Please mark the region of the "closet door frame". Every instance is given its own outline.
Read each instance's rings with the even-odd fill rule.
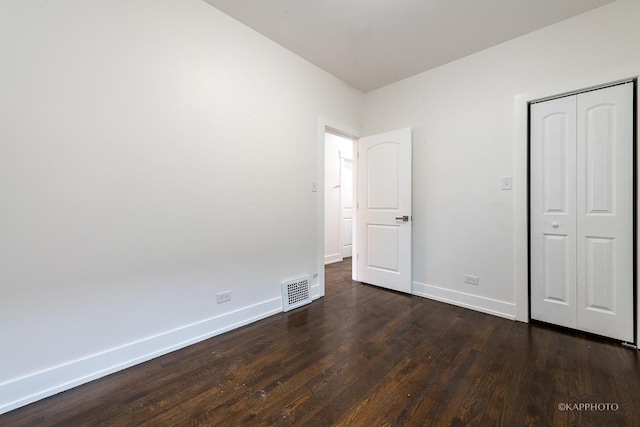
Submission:
[[[530,260],[529,243],[529,104],[536,101],[555,98],[559,96],[582,92],[630,81],[636,82],[634,97],[635,104],[634,119],[634,159],[636,167],[634,182],[636,190],[634,201],[634,275],[635,279],[634,292],[634,333],[635,339],[634,348],[640,341],[640,320],[637,312],[640,305],[640,296],[637,288],[638,276],[637,272],[640,261],[640,253],[637,235],[638,212],[640,212],[640,201],[637,195],[640,184],[640,178],[637,171],[640,160],[637,146],[640,122],[638,80],[640,76],[640,65],[623,69],[613,70],[599,74],[552,84],[534,91],[516,95],[514,101],[514,124],[513,129],[514,151],[513,190],[514,212],[514,288],[515,298],[514,302],[515,320],[527,323],[530,321],[530,273],[529,264]]]
[[[635,287],[634,262],[635,211],[633,204],[635,193],[634,177],[633,98],[635,82],[628,82],[530,104],[529,196],[530,305],[530,318],[627,342],[635,341],[634,291]]]

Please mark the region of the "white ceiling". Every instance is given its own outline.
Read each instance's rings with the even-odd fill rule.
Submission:
[[[615,0],[203,0],[365,93],[370,91],[574,16],[609,3]]]

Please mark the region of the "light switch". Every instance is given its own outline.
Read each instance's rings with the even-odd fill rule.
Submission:
[[[512,177],[503,177],[502,180],[502,190],[512,190]]]
[[[312,182],[311,180],[311,191],[313,192],[317,192],[317,181],[313,180]]]

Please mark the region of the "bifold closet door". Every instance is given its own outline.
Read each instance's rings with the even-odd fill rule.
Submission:
[[[531,318],[626,341],[633,342],[633,84],[629,83],[531,105],[530,196]]]
[[[577,225],[575,200],[576,188],[576,96],[571,96],[531,105],[530,170],[530,203],[531,303],[531,318],[577,329],[576,286],[576,229]]]
[[[578,261],[577,284],[578,327],[582,330],[626,341],[633,342],[633,189],[633,84],[629,83],[595,91],[579,94],[577,100],[577,257]]]

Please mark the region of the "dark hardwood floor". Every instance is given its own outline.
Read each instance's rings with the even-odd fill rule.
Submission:
[[[349,261],[327,266],[326,297],[288,313],[282,313],[0,416],[0,426],[183,426],[187,425],[238,426],[250,425],[349,426],[640,426],[640,367],[638,351],[608,341],[534,324],[528,325],[421,298],[387,291],[351,281]]]

